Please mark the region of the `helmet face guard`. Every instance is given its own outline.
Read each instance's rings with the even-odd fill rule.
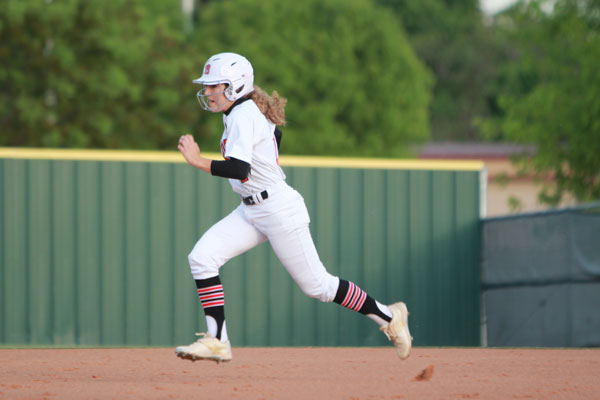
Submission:
[[[223,90],[219,92],[213,93],[209,95],[205,94],[206,90],[206,87],[204,87],[196,93],[198,101],[203,109],[207,111],[216,112],[225,104],[226,101],[220,102],[213,107],[211,107],[209,101],[210,97],[217,96],[221,94],[225,94],[225,98],[228,99],[227,95],[228,87]]]

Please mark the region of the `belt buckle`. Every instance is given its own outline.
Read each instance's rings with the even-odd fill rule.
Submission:
[[[243,203],[247,205],[255,205],[260,203],[268,198],[268,192],[265,190],[261,192],[247,197],[242,198]]]

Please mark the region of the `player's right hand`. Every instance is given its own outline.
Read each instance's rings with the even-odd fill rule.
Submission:
[[[200,168],[202,158],[199,146],[195,141],[192,135],[188,134],[180,137],[178,144],[178,149],[181,153],[185,159],[187,163],[195,167]]]

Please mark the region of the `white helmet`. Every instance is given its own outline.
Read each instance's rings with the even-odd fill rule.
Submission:
[[[220,53],[209,58],[204,67],[203,75],[192,82],[205,85],[227,84],[227,88],[224,91],[225,97],[230,101],[235,101],[253,91],[253,69],[251,63],[243,56],[233,53]],[[201,104],[205,109],[209,110],[204,90],[200,90],[197,95]]]

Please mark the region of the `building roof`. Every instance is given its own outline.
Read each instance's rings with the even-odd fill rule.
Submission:
[[[536,147],[532,145],[525,145],[510,143],[472,142],[430,142],[423,145],[416,153],[418,158],[429,159],[507,159],[513,156],[523,154],[523,153],[533,155],[535,152]]]

